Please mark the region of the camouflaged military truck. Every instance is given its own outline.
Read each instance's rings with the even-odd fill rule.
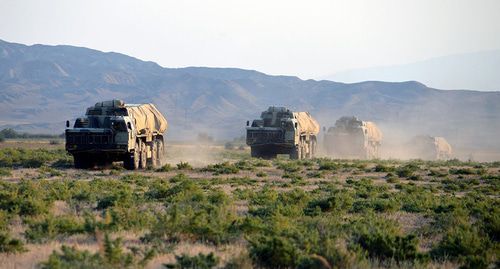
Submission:
[[[435,137],[427,135],[420,135],[414,137],[407,143],[406,147],[409,158],[415,158],[427,160],[446,160],[452,158],[452,149],[451,145],[447,142],[445,138],[441,137]]]
[[[337,158],[355,158],[364,159],[379,158],[379,149],[382,139],[382,134],[378,127],[372,122],[366,121],[362,121],[355,117],[348,117],[344,116],[337,120],[334,126],[329,128],[324,137],[325,152],[330,156]]]
[[[130,170],[145,168],[149,165],[155,167],[160,166],[165,154],[164,135],[167,128],[167,121],[153,104],[125,104],[120,100],[99,102],[88,108],[84,117],[76,119],[72,129],[68,120],[66,124],[66,149],[74,158],[75,168],[90,168],[96,165],[105,165],[115,161],[123,161],[125,168]]]
[[[293,159],[313,158],[316,153],[317,139],[316,135],[318,134],[320,128],[318,123],[314,120],[308,112],[293,112],[283,107],[269,107],[267,110],[261,113],[261,118],[254,120],[250,126],[247,120],[247,133],[246,142],[251,148],[251,157],[275,158],[277,154],[288,154]]]

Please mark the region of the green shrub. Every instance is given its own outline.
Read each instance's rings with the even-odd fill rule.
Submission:
[[[12,239],[9,234],[4,232],[0,232],[0,253],[7,253],[24,252],[25,250],[24,245],[21,240],[16,239]]]
[[[466,258],[476,262],[480,260],[486,259],[486,255],[488,254],[488,250],[491,246],[489,239],[481,234],[477,227],[464,223],[451,226],[449,230],[444,234],[443,238],[431,251],[432,256],[436,258],[451,257],[463,262]]]
[[[335,191],[331,196],[324,198],[320,198],[310,201],[304,211],[308,215],[317,215],[321,212],[334,212],[339,213],[350,209],[354,202],[352,195],[347,191]]]
[[[409,177],[413,175],[418,169],[420,167],[414,163],[410,163],[403,166],[398,167],[396,170],[396,174],[400,177]]]
[[[477,174],[475,173],[477,172],[470,168],[453,168],[449,170],[449,173],[455,175],[470,175]]]
[[[177,164],[177,169],[180,170],[191,170],[194,168],[187,162],[181,162]]]
[[[225,162],[216,164],[212,165],[209,165],[201,170],[211,172],[214,174],[212,175],[229,174],[235,174],[239,172],[239,168],[235,165],[228,162]]]
[[[173,170],[174,169],[171,165],[167,163],[168,164],[166,164],[161,167],[157,169],[156,168],[156,172],[168,172]]]
[[[369,257],[374,258],[389,259],[393,259],[399,262],[407,260],[411,261],[420,256],[417,250],[418,238],[414,235],[404,235],[399,234],[398,229],[390,222],[375,218],[368,218],[368,219],[352,223],[353,242],[368,252]]]
[[[167,237],[171,240],[187,237],[197,240],[203,240],[217,244],[229,241],[239,234],[236,226],[237,216],[231,209],[231,204],[230,200],[224,192],[217,190],[210,191],[206,193],[197,185],[190,181],[183,181],[169,190],[166,197],[166,211],[158,216],[158,220],[145,239],[150,240],[157,238]]]
[[[172,183],[175,183],[184,181],[189,180],[189,178],[186,174],[182,173],[179,173],[175,175],[176,176],[171,177],[169,181]]]
[[[10,176],[12,175],[11,170],[10,168],[0,168],[0,177],[5,176]]]
[[[256,173],[256,176],[259,177],[266,177],[267,175],[268,174],[263,171],[260,171]]]
[[[277,164],[277,168],[282,170],[287,173],[292,173],[300,171],[301,169],[297,162],[293,161],[282,161]]]
[[[284,237],[276,236],[264,237],[266,236],[262,236],[257,239],[250,241],[250,255],[257,265],[264,267],[273,268],[291,268],[297,266],[297,259],[299,254],[296,247],[290,240]]]
[[[392,166],[388,166],[381,164],[377,164],[374,168],[373,170],[376,172],[394,172],[395,170],[396,169]]]
[[[106,234],[104,239],[103,254],[98,253],[92,254],[88,251],[78,251],[75,247],[61,246],[61,252],[55,251],[50,255],[47,261],[39,263],[42,269],[54,269],[91,268],[100,269],[123,268],[142,268],[154,257],[155,252],[151,250],[142,251],[137,249],[130,253],[124,253],[122,247],[121,239],[111,240],[107,234]]]
[[[208,269],[215,268],[219,262],[219,258],[212,253],[206,255],[201,253],[195,256],[189,256],[185,254],[179,256],[175,256],[176,260],[176,264],[164,264],[165,268],[180,269],[189,269],[193,268],[200,269]]]
[[[25,236],[29,241],[34,242],[45,242],[54,239],[59,236],[66,236],[85,232],[84,223],[83,221],[70,216],[59,216],[55,217],[51,215],[47,215],[44,219],[29,224],[28,228],[25,232]]]
[[[21,149],[5,148],[0,150],[0,167],[18,167],[33,168],[37,168],[43,165],[49,165],[49,163],[53,162],[60,159],[66,159],[70,158],[66,151],[61,149],[56,150],[36,149]]]
[[[319,170],[323,170],[336,171],[339,167],[338,163],[334,162],[330,160],[324,159],[320,159],[319,161],[318,159]]]

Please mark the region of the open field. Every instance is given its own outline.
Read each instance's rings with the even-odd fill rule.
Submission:
[[[63,151],[63,143],[18,140],[0,143],[0,268],[30,268],[41,266],[48,268],[118,268],[164,268],[167,263],[172,268],[456,268],[498,268],[500,224],[500,162],[483,163],[458,161],[334,160],[323,158],[301,161],[293,161],[282,158],[270,161],[250,158],[248,150],[228,150],[221,146],[177,144],[167,146],[167,164],[159,170],[125,171],[118,165],[94,170],[76,170],[72,168],[72,159]]]

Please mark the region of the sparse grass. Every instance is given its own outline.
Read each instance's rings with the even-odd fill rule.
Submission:
[[[500,172],[496,163],[475,163],[452,161],[334,160],[330,159],[298,160],[279,159],[272,161],[250,158],[247,151],[227,150],[220,153],[228,158],[201,165],[181,162],[174,166],[166,165],[154,171],[126,171],[115,167],[99,171],[76,171],[68,168],[71,158],[59,150],[0,150],[0,171],[6,180],[0,181],[0,252],[39,251],[39,246],[53,246],[57,250],[52,255],[41,257],[41,268],[74,268],[87,266],[94,268],[136,268],[148,265],[156,252],[155,265],[168,264],[173,268],[193,267],[242,268],[315,268],[326,265],[342,268],[362,267],[419,268],[431,265],[437,268],[446,266],[476,268],[495,267],[499,246]],[[183,244],[203,246],[203,251],[194,249],[188,253],[178,252],[176,248]],[[92,251],[60,245],[73,245],[75,241],[90,244]],[[228,254],[236,244],[243,249],[242,254]],[[8,255],[14,259],[22,254],[0,254],[3,259]],[[108,234],[110,238],[103,240],[103,234]],[[123,236],[123,240],[111,240]]]

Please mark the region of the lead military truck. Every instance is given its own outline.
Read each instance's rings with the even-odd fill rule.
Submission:
[[[99,102],[88,108],[84,117],[76,119],[73,128],[69,128],[69,121],[67,121],[65,134],[66,138],[66,149],[74,158],[75,168],[90,168],[96,165],[105,165],[115,161],[123,161],[125,168],[131,170],[145,168],[149,165],[155,167],[161,166],[165,153],[164,133],[167,129],[167,120],[153,104],[126,104],[120,100]]]
[[[267,110],[261,113],[261,118],[253,121],[250,127],[247,121],[247,134],[246,141],[247,145],[251,147],[251,157],[274,158],[279,154],[288,154],[291,159],[297,159],[312,158],[316,155],[317,139],[317,135],[320,129],[319,125],[308,112],[293,112],[284,107],[269,107]]]

